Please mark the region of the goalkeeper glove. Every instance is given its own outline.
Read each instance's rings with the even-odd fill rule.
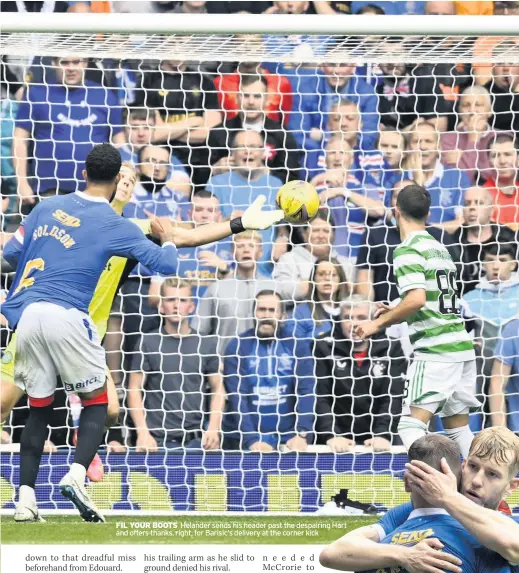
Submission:
[[[263,210],[262,208],[266,200],[265,195],[260,195],[246,210],[241,217],[231,220],[231,228],[234,234],[247,230],[264,230],[281,221],[284,217],[284,210]]]

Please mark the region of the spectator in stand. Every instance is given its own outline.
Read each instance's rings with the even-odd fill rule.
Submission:
[[[281,297],[272,290],[259,291],[256,297],[254,313],[254,326],[229,342],[224,359],[224,381],[228,399],[228,409],[224,419],[225,449],[245,449],[250,451],[269,452],[278,449],[281,444],[294,451],[305,451],[312,438],[314,420],[315,384],[313,358],[307,354],[306,346],[293,337],[289,336],[281,324],[283,317],[283,307]]]
[[[384,182],[384,188],[392,190],[399,178],[401,180],[404,163],[405,139],[402,133],[393,128],[387,127],[380,132],[377,141],[377,148],[383,156],[385,163],[384,175],[388,180],[388,185]],[[386,194],[387,199],[391,198],[389,193]],[[389,199],[384,202],[389,206]],[[390,180],[393,184],[389,185]]]
[[[399,63],[385,63],[380,65],[381,74],[377,78],[376,90],[378,97],[378,111],[380,115],[380,121],[384,128],[390,127],[400,129],[407,127],[415,121],[421,108],[421,96],[425,95],[417,89],[417,82],[412,73],[414,67]],[[394,45],[388,44],[386,50],[395,50]]]
[[[425,6],[424,15],[439,15],[452,16],[456,14],[456,9],[455,2],[451,0],[443,0],[437,1],[429,0],[425,2]]]
[[[302,62],[308,57],[322,55],[325,51],[325,47],[327,40],[327,36],[303,35],[292,35],[294,34],[280,35],[265,35],[265,45],[268,52],[277,56],[289,55],[300,56]],[[303,14],[309,11],[310,5],[310,1],[285,1],[281,0],[272,2],[273,5],[264,13],[275,14]]]
[[[180,179],[173,180],[173,184],[179,189],[184,182],[184,194],[170,187],[170,183],[167,179],[170,166],[170,150],[167,146],[148,145],[141,148],[139,155],[139,162],[137,168],[137,181],[131,200],[123,209],[123,216],[139,219],[148,219],[148,212],[156,216],[180,220],[184,211],[189,205],[186,194],[190,187],[184,173],[180,173]],[[124,346],[127,354],[132,352],[138,342],[139,333],[148,332],[157,328],[159,320],[156,307],[154,307],[150,298],[150,286],[153,273],[146,267],[139,264],[132,272],[121,288],[123,316],[122,326],[125,335]]]
[[[519,2],[515,0],[496,0],[493,2],[494,8],[493,15],[519,15]]]
[[[213,281],[200,301],[193,323],[194,328],[202,335],[215,335],[218,339],[218,352],[222,356],[229,341],[244,331],[254,327],[254,302],[258,291],[275,289],[275,284],[268,276],[261,273],[258,268],[258,262],[261,258],[262,252],[262,240],[261,233],[248,231],[233,236],[233,258],[235,262],[234,266],[227,264],[226,268],[221,268],[219,277],[224,280]]]
[[[482,264],[483,254],[489,245],[502,244],[510,244],[517,247],[517,238],[513,231],[506,226],[496,223],[491,223],[491,217],[493,209],[492,197],[487,189],[480,187],[471,187],[465,192],[463,214],[463,223],[458,230],[453,233],[453,241],[461,248],[461,283],[460,294],[463,295],[473,290],[482,278]]]
[[[176,276],[191,285],[195,304],[197,305],[209,286],[220,277],[228,273],[232,257],[232,243],[229,238],[199,247],[183,248],[178,257]],[[208,191],[202,190],[195,193],[192,197],[189,218],[195,228],[206,224],[222,221],[222,216],[218,198]],[[152,306],[158,307],[160,303],[160,288],[166,278],[156,274],[152,279],[149,292],[149,301]]]
[[[434,124],[439,132],[453,130],[457,122],[457,115],[454,110],[460,91],[472,83],[469,64],[452,64],[443,62],[443,57],[450,44],[450,38],[439,40],[439,38],[430,36],[426,39],[428,53],[433,57],[437,52],[439,62],[420,64],[413,67],[413,77],[415,78],[414,93],[419,94],[417,113],[420,117]],[[426,14],[433,15],[452,15],[454,8],[452,2],[426,2]]]
[[[139,163],[139,152],[145,146],[152,144],[152,129],[155,125],[155,115],[148,110],[143,108],[125,108],[123,111],[123,118],[126,141],[119,149],[123,161],[129,161],[136,165]]]
[[[124,139],[121,111],[113,94],[105,88],[84,79],[86,61],[78,57],[54,58],[54,62],[57,85],[29,84],[18,110],[14,135],[13,153],[18,183],[18,193],[25,204],[34,204],[39,197],[72,192],[84,189],[85,185],[82,173],[86,156],[94,144],[112,141],[115,145],[123,145]],[[29,144],[33,140],[34,178],[29,164]]]
[[[0,103],[0,195],[2,199],[2,206],[0,224],[0,229],[10,231],[12,227],[17,225],[18,213],[19,211],[17,197],[17,183],[13,161],[13,155],[12,150],[15,125],[15,119],[19,105],[19,102],[9,97],[7,91],[3,91],[3,84],[2,87]],[[9,211],[15,211],[12,215]]]
[[[172,13],[185,14],[205,14],[209,13],[209,8],[212,3],[205,0],[180,0],[172,11]],[[226,3],[219,2],[219,4],[224,4]]]
[[[380,190],[362,186],[350,173],[353,159],[353,152],[348,143],[344,142],[340,136],[336,136],[328,141],[326,148],[326,171],[312,180],[312,184],[319,190],[321,206],[327,206],[331,214],[335,229],[334,238],[334,250],[342,256],[355,258],[362,234],[367,225],[384,216],[385,212],[383,195]]]
[[[128,406],[137,434],[136,451],[157,451],[158,447],[175,448],[201,448],[211,450],[220,448],[220,430],[222,414],[225,403],[225,395],[220,372],[220,361],[216,351],[217,341],[215,337],[202,337],[192,330],[188,320],[194,306],[190,284],[180,280],[168,279],[162,284],[160,310],[162,321],[161,327],[142,336],[138,352],[133,356],[128,391]],[[208,412],[206,406],[206,385],[210,386],[211,394]]]
[[[333,330],[332,337],[322,338],[315,343],[317,390],[317,400],[316,404],[318,441],[327,444],[335,453],[349,452],[356,444],[372,447],[376,452],[390,450],[392,437],[397,435],[397,426],[402,407],[402,400],[404,392],[404,376],[407,364],[400,342],[389,338],[384,334],[378,334],[369,341],[361,341],[354,333],[354,328],[358,324],[372,319],[374,307],[368,300],[356,295],[342,303],[339,320]]]
[[[385,224],[367,228],[361,240],[361,245],[359,249],[356,266],[357,274],[355,292],[374,301],[387,303],[399,299],[396,283],[393,272],[393,256],[395,248],[401,243],[400,235],[394,215],[398,193],[406,186],[413,183],[409,180],[402,180],[396,184],[391,196],[390,207],[387,212]],[[447,246],[454,261],[459,261],[459,252],[454,238],[446,232],[434,226],[428,226],[427,230],[433,237]]]
[[[292,106],[292,90],[290,82],[286,76],[270,72],[259,63],[255,62],[244,61],[239,63],[235,72],[217,76],[214,81],[218,94],[220,105],[225,114],[224,121],[232,119],[243,109],[239,103],[240,88],[241,78],[245,76],[264,77],[267,83],[267,95],[264,110],[268,118],[287,127]]]
[[[495,63],[492,69],[492,77],[485,86],[492,96],[492,104],[493,116],[491,122],[493,128],[499,130],[512,131],[519,132],[519,64],[501,63]],[[516,52],[518,48],[517,42],[510,40],[511,41],[499,43],[493,50],[498,54],[506,50],[512,53]],[[502,55],[500,59],[502,62]]]
[[[472,62],[472,74],[475,80],[476,84],[485,85],[493,79],[493,65],[489,63],[485,63],[483,58],[487,57],[489,62],[491,61],[494,54],[496,61],[505,61],[500,54],[507,53],[514,53],[519,43],[519,37],[506,38],[497,36],[481,36],[474,41],[473,55],[481,61]],[[494,15],[519,15],[519,1],[513,0],[506,0],[502,1],[494,1]]]
[[[211,177],[207,184],[206,189],[214,194],[219,199],[223,217],[227,218],[242,212],[260,195],[266,195],[266,204],[275,208],[277,191],[282,184],[281,180],[270,173],[269,169],[265,167],[265,147],[262,133],[254,130],[242,130],[235,133],[231,144],[232,150],[231,159],[232,169],[221,174]],[[272,227],[261,233],[264,247],[261,261],[268,265],[271,260],[271,255],[276,230]]]
[[[494,2],[488,0],[480,1],[463,1],[455,0],[454,2],[456,13],[456,15],[479,15],[490,16],[494,14],[493,6]]]
[[[329,334],[333,329],[340,311],[339,305],[351,292],[350,286],[347,281],[341,263],[332,257],[328,259],[319,259],[315,262],[310,279],[310,286],[309,301],[298,304],[293,315],[293,320],[295,324],[295,337],[301,341],[305,341],[311,348],[316,337]]]
[[[470,320],[484,361],[483,372],[486,376],[490,376],[494,352],[499,334],[504,325],[517,316],[519,308],[519,277],[517,271],[517,250],[516,245],[494,243],[485,248],[483,255],[483,266],[485,275],[473,290],[463,296],[463,313],[466,319]]]
[[[168,143],[183,165],[192,169],[192,176],[194,184],[204,184],[206,181],[198,181],[199,173],[198,166],[203,167],[207,164],[206,146],[209,132],[222,121],[216,90],[211,79],[198,71],[189,69],[185,62],[174,60],[161,60],[158,69],[142,71],[142,85],[136,96],[135,107],[145,107],[158,112],[154,140],[163,143]]]
[[[475,85],[467,88],[462,93],[459,100],[458,112],[460,120],[454,132],[442,133],[440,141],[442,152],[441,159],[444,164],[455,166],[469,176],[471,183],[475,184],[489,177],[489,142],[496,136],[489,124],[489,120],[492,114],[492,104],[490,95],[484,87]]]
[[[519,435],[519,320],[515,319],[509,322],[503,329],[496,348],[489,390],[489,401],[491,421],[491,426],[506,426]]]
[[[265,113],[268,96],[268,84],[265,76],[255,75],[241,75],[237,101],[240,111],[238,115],[211,130],[208,141],[210,164],[215,166],[220,170],[233,167],[231,150],[233,146],[233,141],[238,132],[245,130],[252,130],[260,133],[264,139],[266,164],[272,174],[283,182],[299,178],[299,151],[293,137],[280,123],[269,118]]]
[[[411,14],[422,15],[424,12],[425,0],[396,0],[392,1],[380,0],[353,0],[352,5],[352,10],[354,14],[358,14],[395,15]]]
[[[125,129],[126,143],[119,148],[123,162],[125,161],[132,162],[136,167],[139,163],[139,155],[140,151],[143,147],[152,145],[152,130],[155,126],[155,115],[152,115],[148,110],[141,108],[125,108],[123,112],[123,118]],[[171,187],[180,191],[186,195],[190,195],[190,185],[189,176],[186,170],[180,161],[172,152],[170,155],[170,164],[167,178]]]
[[[0,3],[0,12],[38,13],[62,13],[66,12],[73,13],[81,13],[90,11],[89,2],[87,1],[77,1],[73,2],[58,0],[59,1],[47,2],[23,1],[24,2],[5,0]]]
[[[174,218],[180,218],[180,204],[186,203],[190,193],[190,185],[186,172],[173,170],[172,178],[168,179],[171,163],[171,155],[169,147],[156,145],[146,145],[140,148],[137,169],[138,182],[135,187],[133,195],[130,201],[125,207],[123,212],[125,217],[130,217],[144,219],[148,218],[147,211],[153,215]]]
[[[349,258],[338,255],[332,248],[334,241],[334,232],[329,220],[329,214],[324,211],[319,211],[318,215],[303,228],[304,243],[293,247],[291,251],[282,255],[274,268],[273,277],[276,283],[278,292],[280,292],[284,300],[293,301],[307,299],[310,292],[310,278],[317,259],[337,259],[342,266],[348,283],[353,283],[354,268]]]
[[[443,164],[440,159],[440,143],[439,134],[434,125],[424,121],[418,121],[409,135],[407,169],[406,178],[426,188],[431,195],[430,224],[437,224],[451,233],[461,225],[463,194],[470,185],[470,181],[468,177],[463,171]]]
[[[327,127],[328,117],[334,105],[345,99],[352,101],[357,105],[361,115],[361,130],[359,134],[358,145],[360,149],[365,150],[373,149],[379,126],[379,115],[377,109],[378,104],[375,89],[364,80],[355,75],[356,64],[342,64],[326,63],[315,76],[308,76],[299,89],[300,101],[294,100],[295,111],[290,116],[290,127],[300,148],[306,151],[310,151],[321,148]],[[336,47],[336,42],[329,47]]]
[[[305,152],[305,166],[310,177],[315,177],[326,167],[326,155],[325,150],[329,139],[339,136],[350,145],[354,152],[349,177],[352,183],[356,182],[367,189],[379,191],[383,194],[384,189],[392,189],[395,180],[400,177],[400,172],[396,172],[389,167],[380,151],[376,149],[365,151],[360,148],[359,143],[362,131],[361,126],[361,115],[357,104],[349,100],[343,100],[331,106],[327,124],[327,130],[318,148]]]
[[[350,14],[352,13],[351,6],[352,3],[351,0],[341,1],[313,0],[309,8],[307,13],[313,13],[325,15],[329,15],[340,14],[338,15]]]
[[[497,134],[490,143],[489,150],[490,166],[494,169],[495,178],[489,178],[484,187],[488,189],[493,199],[494,211],[492,217],[493,221],[510,226],[514,230],[519,230],[519,152],[515,144],[516,137],[512,134]]]
[[[386,9],[381,2],[376,1],[372,3],[370,2],[355,2],[356,6],[355,7],[355,13],[358,15],[387,15]],[[364,4],[360,8],[358,6]]]
[[[304,164],[309,177],[314,177],[320,173],[325,167],[326,163],[325,158],[325,150],[327,142],[331,138],[339,136],[353,149],[357,149],[358,139],[360,131],[360,114],[356,103],[349,100],[341,100],[331,106],[329,115],[327,119],[326,130],[320,143],[312,150],[306,149],[304,155]]]

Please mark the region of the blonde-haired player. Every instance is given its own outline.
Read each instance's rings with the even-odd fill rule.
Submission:
[[[493,427],[482,430],[473,440],[467,458],[462,465],[461,483],[458,490],[456,479],[445,461],[441,461],[442,473],[419,461],[414,461],[407,465],[407,480],[426,502],[441,511],[446,511],[460,523],[481,545],[490,550],[485,557],[495,571],[510,571],[508,564],[519,565],[519,517],[510,515],[509,508],[503,500],[519,487],[519,437],[506,427]],[[344,570],[353,570],[397,567],[414,564],[417,570],[430,571],[436,570],[459,571],[458,567],[443,561],[443,555],[433,536],[411,547],[379,544],[382,539],[404,523],[415,508],[410,502],[392,509],[376,524],[360,528],[347,534],[324,549],[320,557],[321,564],[330,568]]]
[[[114,299],[121,284],[135,265],[135,262],[122,257],[112,257],[109,261],[99,280],[89,308],[89,313],[95,324],[101,341],[106,334],[108,320]],[[25,393],[25,389],[15,384],[14,379],[15,352],[16,346],[16,333],[14,333],[2,357],[0,392],[1,396],[0,415],[2,424],[6,421],[12,410]],[[120,172],[121,176],[115,197],[111,206],[120,214],[126,204],[130,201],[136,181],[135,171],[132,163],[126,162],[122,164]],[[117,422],[119,414],[119,402],[115,386],[108,368],[106,372],[108,381],[107,385],[108,403],[106,426],[110,427]],[[97,454],[88,470],[87,476],[93,481],[100,481],[103,476],[103,465]],[[150,220],[133,220],[146,234],[150,234]],[[14,235],[21,244],[23,240],[18,231]],[[113,443],[114,448],[119,444]]]

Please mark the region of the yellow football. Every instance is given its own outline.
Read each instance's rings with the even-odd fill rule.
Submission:
[[[291,181],[282,186],[278,191],[276,200],[278,207],[284,211],[286,221],[294,223],[302,223],[310,221],[317,215],[320,205],[319,196],[314,186],[307,182],[303,181]]]

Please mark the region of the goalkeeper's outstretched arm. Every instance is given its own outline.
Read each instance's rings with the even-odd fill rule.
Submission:
[[[265,196],[259,196],[249,208],[239,217],[230,221],[203,225],[193,229],[187,229],[174,225],[169,219],[161,218],[152,218],[151,227],[152,234],[160,239],[162,243],[172,242],[177,248],[194,247],[212,243],[225,238],[232,234],[239,233],[246,230],[264,230],[281,221],[284,216],[283,210],[263,210],[262,207],[266,200]]]

